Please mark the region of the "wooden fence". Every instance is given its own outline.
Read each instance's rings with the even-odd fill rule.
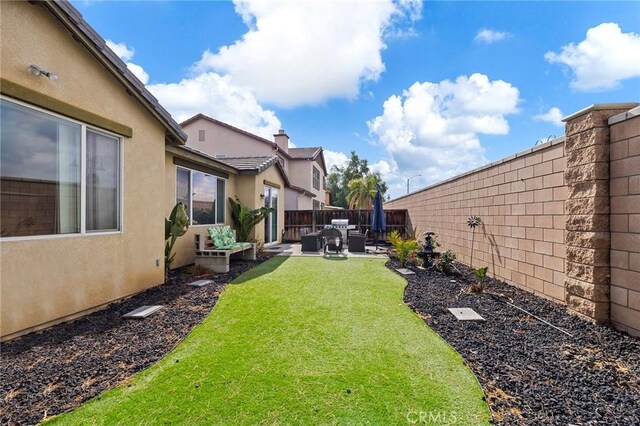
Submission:
[[[309,228],[311,232],[320,231],[326,225],[330,225],[333,219],[348,219],[350,225],[355,225],[357,230],[362,233],[370,229],[373,210],[348,210],[291,210],[285,211],[284,236],[284,240],[289,242],[300,241],[300,231],[304,228]],[[401,235],[405,235],[409,222],[408,211],[404,209],[396,209],[392,210],[385,210],[385,214],[386,232],[379,235],[380,240],[386,239],[388,233],[397,230]],[[374,238],[370,231],[370,239]]]

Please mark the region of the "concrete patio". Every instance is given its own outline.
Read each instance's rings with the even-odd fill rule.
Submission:
[[[300,243],[283,243],[276,246],[269,247],[265,247],[265,253],[273,253],[279,256],[319,257],[341,257],[364,258],[388,258],[386,247],[380,246],[376,249],[375,245],[367,245],[365,253],[359,252],[350,252],[345,249],[341,253],[329,252],[325,255],[322,249],[317,252],[302,252]]]

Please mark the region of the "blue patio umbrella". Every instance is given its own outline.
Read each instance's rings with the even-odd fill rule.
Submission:
[[[373,213],[371,227],[371,231],[376,233],[376,240],[375,244],[376,250],[378,247],[378,232],[386,232],[385,215],[383,205],[383,201],[381,191],[378,185],[377,191],[374,198],[373,209]]]

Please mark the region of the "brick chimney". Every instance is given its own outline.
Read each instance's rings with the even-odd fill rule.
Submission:
[[[278,133],[279,134],[274,134],[274,139],[280,150],[282,150],[286,152],[288,152],[288,147],[289,137],[285,132],[284,130],[280,129]]]

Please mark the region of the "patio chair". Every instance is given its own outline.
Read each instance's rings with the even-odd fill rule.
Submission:
[[[363,253],[366,251],[365,247],[368,234],[368,230],[363,234],[350,234],[348,238],[348,251],[352,253]]]
[[[321,248],[321,243],[320,238],[318,233],[304,233],[306,234],[301,236],[301,248],[302,252],[318,252]]]
[[[341,231],[335,228],[326,228],[321,231],[320,235],[324,243],[324,253],[326,254],[328,250],[335,251],[337,254],[343,251],[343,240]]]

